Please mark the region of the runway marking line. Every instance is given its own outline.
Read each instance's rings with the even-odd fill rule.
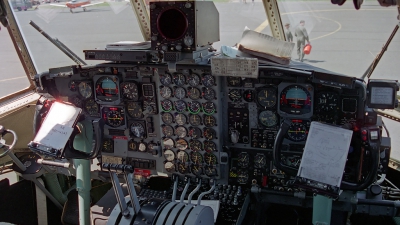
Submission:
[[[25,76],[20,76],[22,77],[18,77],[6,79],[0,80],[0,82],[14,80],[24,78],[28,78]]]

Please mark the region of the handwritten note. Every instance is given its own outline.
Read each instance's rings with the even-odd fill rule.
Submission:
[[[313,180],[319,182],[335,186],[340,186],[347,157],[352,136],[353,131],[317,122],[312,122],[310,128],[299,170],[297,176]]]

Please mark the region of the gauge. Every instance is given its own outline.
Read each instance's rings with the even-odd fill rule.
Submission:
[[[181,138],[177,140],[176,143],[176,148],[180,150],[186,150],[188,147],[188,142],[184,139]]]
[[[272,88],[268,88],[270,89],[262,89],[258,91],[257,96],[257,101],[260,106],[267,107],[272,107],[276,105],[276,101],[277,99],[276,94],[276,90]]]
[[[238,89],[231,89],[228,94],[230,100],[234,102],[236,102],[240,101],[241,97],[241,91]]]
[[[207,152],[212,152],[217,151],[216,145],[213,141],[207,140],[206,140],[203,142],[204,146],[204,150]]]
[[[274,112],[270,111],[261,111],[258,117],[259,122],[264,126],[269,127],[271,127],[276,126],[278,123],[278,118],[276,114]]]
[[[249,176],[247,172],[248,171],[240,170],[239,169],[237,176],[237,182],[241,184],[246,184],[248,182]]]
[[[158,112],[157,106],[155,102],[147,101],[143,101],[143,109],[145,109],[145,111],[149,114],[157,114]]]
[[[212,153],[206,153],[208,152],[204,153],[204,161],[205,161],[207,165],[216,165],[217,163],[217,157]]]
[[[175,122],[179,125],[183,125],[187,123],[187,118],[184,114],[180,114],[178,112],[175,116]]]
[[[195,74],[192,74],[188,76],[188,81],[189,85],[193,86],[191,87],[195,87],[198,86],[200,83],[200,79],[199,75]]]
[[[174,83],[178,86],[183,86],[186,82],[186,78],[183,74],[179,73],[177,73],[173,75],[173,79]]]
[[[137,146],[138,148],[137,142],[133,141],[135,140],[130,140],[128,143],[128,151],[137,151]]]
[[[128,115],[134,118],[141,118],[143,114],[142,109],[141,102],[129,102],[128,101],[127,106]]]
[[[205,174],[210,177],[217,176],[217,170],[213,167],[215,166],[210,166],[206,165],[205,168]]]
[[[96,85],[96,97],[103,101],[112,101],[119,97],[118,78],[115,76],[102,76],[97,80]]]
[[[167,74],[161,74],[160,77],[160,81],[163,85],[167,86],[171,84],[172,83],[172,79],[171,75],[166,73]]]
[[[217,138],[216,137],[216,131],[212,128],[207,128],[209,127],[203,129],[203,134],[205,138],[209,140]]]
[[[136,122],[133,122],[130,127],[130,130],[134,137],[141,138],[145,135],[145,130],[144,126],[140,123]]]
[[[301,120],[292,120],[292,122],[290,126],[287,135],[288,133],[288,138],[293,141],[305,141],[307,137],[308,131],[306,123],[308,123]]]
[[[204,75],[202,78],[202,84],[207,87],[210,87],[215,85],[215,79],[212,75],[206,74],[208,75]]]
[[[203,88],[203,92],[202,94],[204,98],[204,99],[209,100],[214,100],[216,97],[215,91],[211,88]]]
[[[200,128],[196,127],[190,127],[188,133],[189,137],[196,139],[201,138],[202,136],[202,132]]]
[[[199,165],[193,165],[195,164],[191,165],[191,170],[192,174],[194,174],[196,176],[200,176],[203,172],[203,170],[201,166]]]
[[[77,85],[76,81],[70,81],[68,85],[69,89],[69,90],[74,92],[77,91],[78,83]]]
[[[169,124],[173,123],[173,117],[171,113],[162,113],[162,120],[165,124]]]
[[[171,150],[168,149],[164,151],[164,158],[168,161],[173,161],[175,158],[175,153]]]
[[[202,143],[198,140],[193,139],[189,141],[189,148],[194,151],[201,151],[202,149]]]
[[[321,111],[328,112],[332,111],[338,107],[338,96],[336,93],[330,92],[321,92],[316,95],[316,102],[315,100],[316,108],[319,109]]]
[[[138,148],[140,152],[145,152],[147,149],[147,144],[144,142],[140,142]]]
[[[311,111],[311,95],[309,91],[304,87],[299,85],[290,85],[285,88],[282,91],[280,95],[280,109],[281,111],[286,113],[299,115],[312,112]]]
[[[203,160],[203,158],[202,154],[196,151],[197,152],[191,152],[190,157],[191,161],[195,164],[202,164]]]
[[[99,111],[99,107],[97,103],[92,99],[88,99],[88,100],[84,102],[84,108],[87,113],[91,116],[95,116],[98,115]]]
[[[201,117],[199,115],[195,114],[191,114],[189,117],[189,123],[194,126],[197,126],[201,125]]]
[[[175,101],[174,104],[176,111],[180,112],[184,112],[185,111],[187,107],[186,103],[182,100],[177,100],[179,101]]]
[[[178,99],[184,99],[186,96],[186,90],[182,87],[177,87],[176,89],[175,87],[174,96]]]
[[[189,172],[189,166],[184,163],[178,163],[178,171],[183,174],[185,174]]]
[[[121,86],[122,92],[124,97],[130,100],[137,101],[139,97],[138,94],[139,93],[137,84],[132,82],[124,82],[120,84],[122,85]]]
[[[170,87],[165,86],[160,89],[160,94],[163,98],[167,99],[171,97],[172,95],[172,91]]]
[[[162,133],[163,133],[165,137],[170,137],[174,134],[174,130],[171,126],[167,125],[162,125]]]
[[[106,120],[106,124],[113,127],[118,127],[124,124],[124,110],[120,108],[114,107],[106,107],[102,109],[103,113],[103,118],[107,119]]]
[[[163,140],[163,144],[166,149],[172,149],[174,146],[174,141],[170,138],[164,138]]]
[[[254,91],[252,90],[245,90],[243,93],[243,97],[246,102],[253,102],[254,100],[254,96],[255,98],[254,93]]]
[[[192,114],[198,114],[200,112],[201,108],[201,104],[197,101],[191,101],[193,102],[189,102],[188,105],[189,112]]]
[[[78,86],[79,93],[82,97],[86,99],[92,96],[92,87],[90,83],[88,82],[80,82]]]
[[[202,106],[203,110],[206,115],[210,115],[214,113],[216,110],[216,105],[212,102],[206,102],[202,104]]]
[[[71,99],[70,102],[74,104],[76,106],[80,108],[82,108],[82,106],[83,100],[81,99],[77,96],[74,96],[69,99]]]
[[[210,115],[205,115],[204,118],[204,125],[207,127],[211,127],[216,126],[216,120],[214,116]]]
[[[187,153],[184,151],[178,151],[177,156],[177,158],[180,162],[185,163],[189,161],[189,157],[188,153]]]
[[[257,154],[254,158],[254,167],[257,168],[263,168],[266,164],[266,156],[263,154]]]
[[[164,112],[168,112],[172,110],[173,108],[172,102],[170,100],[166,99],[164,100],[162,100],[161,103],[161,107]]]
[[[155,144],[152,140],[149,144],[148,142],[147,149],[148,152],[153,154],[154,152],[152,151],[157,151],[156,148],[157,148],[157,144]]]
[[[166,162],[164,166],[164,168],[165,168],[167,172],[171,173],[175,172],[175,164],[171,162]]]
[[[190,99],[195,100],[199,99],[201,97],[201,93],[199,89],[194,87],[192,88],[189,87],[188,90],[188,95]]]
[[[179,138],[183,138],[187,136],[187,132],[186,128],[182,126],[179,126],[175,128],[175,135],[179,137]]]
[[[247,168],[249,166],[250,158],[249,154],[246,152],[242,152],[238,154],[238,166],[243,168]]]
[[[114,151],[113,140],[111,139],[105,139],[103,142],[102,148],[102,152],[113,153]]]
[[[227,79],[228,86],[233,87],[240,87],[241,85],[241,77],[238,77],[228,76]]]

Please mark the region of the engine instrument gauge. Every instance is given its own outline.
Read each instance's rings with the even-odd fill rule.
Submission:
[[[98,104],[93,100],[95,99],[89,99],[84,102],[84,108],[87,113],[91,116],[97,116],[99,112],[99,108]]]
[[[246,102],[253,102],[255,97],[254,91],[252,90],[245,90],[243,93],[243,97]]]
[[[259,154],[261,153],[257,154],[254,158],[254,167],[257,168],[263,168],[266,164],[266,156],[263,154]]]
[[[210,87],[215,85],[215,79],[212,75],[206,74],[208,75],[204,75],[202,78],[202,84],[207,87]]]
[[[164,151],[164,158],[168,161],[173,161],[175,158],[175,153],[171,150],[168,149]]]
[[[298,120],[292,120],[292,122],[290,126],[287,134],[289,139],[296,142],[301,141],[305,141],[307,137],[308,132],[309,122],[308,121]]]
[[[191,161],[195,164],[202,164],[203,160],[203,158],[202,154],[196,151],[197,152],[192,152],[190,153],[190,157]]]
[[[128,151],[137,151],[138,146],[137,142],[133,141],[135,140],[130,140],[128,143]]]
[[[197,100],[201,97],[201,93],[199,89],[195,87],[191,88],[190,86],[188,89],[188,97],[193,100]]]
[[[85,99],[90,98],[92,95],[92,86],[90,82],[88,82],[82,81],[84,82],[80,82],[78,86],[78,91],[81,96]]]
[[[216,132],[213,128],[209,128],[207,127],[203,129],[203,134],[205,138],[209,140],[217,138],[216,137]]]
[[[212,152],[217,151],[216,145],[213,141],[207,140],[206,140],[203,142],[204,146],[204,150],[207,152]]]
[[[170,74],[164,73],[166,74],[161,74],[160,76],[160,80],[161,84],[165,85],[166,86],[170,85],[172,82],[172,76]]]
[[[176,85],[179,86],[183,86],[186,82],[186,78],[183,74],[179,73],[175,73],[173,76],[173,80]]]
[[[238,166],[242,168],[247,168],[249,165],[250,161],[250,157],[248,153],[246,152],[242,152],[238,154]]]
[[[125,116],[123,108],[115,107],[104,107],[102,110],[102,115],[105,120],[106,118],[106,124],[112,127],[117,127],[121,126],[125,124],[124,119]]]
[[[216,97],[215,91],[211,88],[203,88],[203,92],[202,94],[204,98],[204,99],[209,100],[214,100]]]
[[[239,77],[228,76],[227,79],[228,86],[233,87],[240,87],[241,85],[241,78]]]
[[[165,137],[170,137],[174,134],[174,130],[171,126],[167,125],[162,125],[162,133],[163,133]]]
[[[321,111],[324,112],[328,112],[332,111],[338,107],[338,104],[339,98],[337,94],[332,92],[321,92],[316,95],[316,102],[315,100],[316,109]]]
[[[95,94],[96,92],[96,97],[97,99],[102,101],[109,102],[116,101],[119,97],[119,92],[118,77],[114,76],[101,76],[97,81],[95,87],[96,87]]]
[[[145,134],[145,129],[143,125],[141,123],[137,122],[133,122],[130,127],[130,130],[133,136],[137,138],[143,138]]]
[[[192,74],[188,76],[188,82],[190,86],[195,87],[199,85],[200,83],[200,79],[199,75],[196,74]]]
[[[232,102],[236,102],[240,101],[241,97],[241,91],[238,89],[231,89],[228,94],[229,98]]]
[[[124,97],[130,100],[137,101],[138,101],[139,96],[138,93],[139,93],[137,84],[132,82],[123,82],[122,84],[121,82],[121,86],[122,92]]]
[[[176,148],[180,150],[186,150],[188,147],[188,143],[185,139],[181,138],[177,140],[176,143]]]
[[[162,97],[166,99],[170,98],[172,95],[172,91],[170,87],[165,86],[160,89],[160,93],[161,97]]]
[[[140,102],[127,102],[127,109],[128,115],[134,118],[141,118],[143,114],[142,111],[142,107]]]
[[[147,144],[144,142],[140,142],[138,148],[140,152],[145,152],[147,149]]]
[[[202,104],[203,112],[207,115],[213,115],[211,114],[215,113],[216,109],[216,105],[212,102],[206,102]]]
[[[201,138],[202,136],[202,132],[200,128],[196,127],[190,127],[188,133],[189,137],[196,139]]]
[[[207,165],[216,165],[217,163],[217,157],[212,153],[206,153],[208,152],[204,153],[204,161],[205,161]]]
[[[216,120],[214,116],[210,115],[205,115],[204,118],[204,125],[207,127],[211,127],[216,126]]]
[[[187,118],[184,114],[176,113],[175,118],[175,122],[179,125],[183,125],[187,123]]]
[[[174,96],[178,99],[184,99],[186,96],[186,91],[185,89],[181,87],[177,87],[174,92]]]
[[[74,92],[77,91],[78,87],[77,89],[78,85],[76,81],[70,81],[68,85],[69,89],[69,90]]]
[[[257,101],[260,106],[267,107],[269,108],[275,106],[276,104],[277,99],[276,94],[276,90],[272,88],[267,88],[269,89],[262,89],[257,92]]]
[[[183,112],[185,111],[187,107],[186,103],[182,100],[177,100],[179,101],[175,101],[174,104],[175,108],[177,112]]]
[[[175,169],[175,164],[171,162],[166,162],[164,166],[164,168],[165,168],[167,172],[171,173],[175,172],[176,168]]]
[[[189,117],[189,123],[194,126],[197,126],[201,125],[202,119],[201,121],[201,117],[197,114],[191,114]]]
[[[188,105],[189,112],[192,114],[198,114],[200,112],[201,108],[201,104],[197,101],[191,101],[193,102],[189,102]]]
[[[272,127],[277,125],[278,123],[278,118],[276,114],[274,112],[267,110],[268,111],[263,111],[259,113],[258,119],[261,124],[266,127]]]
[[[175,128],[175,135],[179,137],[179,138],[183,138],[187,136],[187,132],[186,128],[182,126],[179,126]]]
[[[189,166],[184,163],[178,163],[178,170],[181,174],[185,174],[189,172]]]
[[[312,112],[311,111],[312,101],[310,92],[304,87],[300,85],[289,85],[281,91],[280,98],[280,111],[290,114],[300,115],[304,114]]]
[[[173,105],[171,101],[167,99],[163,100],[161,102],[161,107],[164,112],[168,112],[172,110],[173,109]]]
[[[189,141],[189,148],[193,151],[201,151],[202,149],[202,143],[198,140],[193,139]]]
[[[185,163],[189,161],[189,157],[188,153],[187,153],[184,151],[178,151],[177,156],[177,158],[180,162]]]
[[[205,168],[205,174],[210,177],[217,176],[217,170],[213,167],[215,166],[209,166],[207,165],[203,168]]]
[[[102,147],[102,152],[113,153],[114,151],[113,140],[111,139],[104,139]]]
[[[163,122],[166,124],[170,124],[173,123],[173,117],[171,113],[162,113],[162,117],[161,117]]]
[[[194,174],[196,176],[200,176],[203,172],[203,170],[201,166],[200,165],[196,165],[195,164],[191,165],[191,170],[192,174]]]
[[[170,138],[164,138],[163,141],[164,148],[168,149],[172,149],[174,146],[174,141]]]
[[[240,170],[239,169],[237,176],[237,182],[241,184],[246,184],[248,182],[249,176],[247,172],[248,171]]]

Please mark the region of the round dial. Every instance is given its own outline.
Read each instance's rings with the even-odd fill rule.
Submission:
[[[208,75],[204,75],[202,78],[202,84],[207,87],[210,87],[215,85],[215,79],[212,75],[206,74]]]
[[[140,152],[145,152],[147,149],[147,144],[144,142],[140,142],[138,148]]]
[[[210,115],[214,113],[215,113],[216,109],[216,105],[212,102],[206,102],[202,104],[202,106],[203,110],[206,115]]]
[[[168,112],[172,110],[173,109],[173,105],[171,101],[167,99],[163,100],[161,102],[161,107],[164,112]]]
[[[193,139],[189,141],[189,148],[194,151],[198,151],[202,150],[202,144],[199,140],[195,140]]]
[[[189,157],[188,153],[187,153],[184,151],[178,151],[177,156],[177,158],[180,162],[185,163],[189,161]]]
[[[188,105],[189,107],[188,108],[190,113],[193,114],[198,114],[200,112],[201,108],[201,104],[197,101],[191,101],[193,102],[189,102]]]
[[[241,97],[241,91],[238,89],[231,89],[228,94],[230,100],[234,102],[236,102],[240,101]]]
[[[184,163],[178,163],[178,171],[183,174],[185,174],[189,172],[189,166]]]
[[[179,125],[183,125],[187,123],[187,118],[184,114],[180,114],[178,112],[175,116],[175,122]]]
[[[257,154],[254,158],[254,164],[255,168],[263,168],[266,164],[266,156],[263,154]]]
[[[173,75],[173,79],[174,83],[178,86],[183,86],[186,82],[186,78],[183,74],[179,73],[177,73]]]
[[[287,135],[288,133],[288,138],[293,141],[305,141],[307,137],[308,131],[306,124],[303,121],[299,120],[293,120],[290,126]]]
[[[191,165],[191,170],[192,174],[197,175],[195,176],[200,176],[203,172],[203,170],[201,166],[199,165],[193,165],[195,164]]]
[[[130,127],[130,130],[134,137],[141,138],[144,136],[145,132],[145,130],[142,124],[137,122],[133,122]]]
[[[278,122],[278,118],[276,114],[274,112],[270,111],[261,111],[258,117],[260,123],[264,126],[269,127],[276,126]]]
[[[182,126],[179,126],[175,128],[175,135],[179,137],[179,138],[183,138],[187,136],[187,132],[186,128]]]
[[[168,125],[162,125],[162,133],[163,133],[165,137],[171,137],[174,133],[174,131],[172,127]]]
[[[197,126],[201,125],[201,117],[199,115],[195,114],[191,114],[189,117],[189,123],[194,126]]]
[[[104,152],[112,153],[114,152],[113,141],[112,139],[106,139],[103,141],[102,150]]]
[[[203,142],[204,146],[204,150],[207,152],[212,152],[217,151],[216,144],[212,141],[206,140]]]
[[[233,87],[240,87],[241,85],[241,79],[240,77],[236,77],[228,76],[227,79],[228,86]]]
[[[186,90],[184,88],[180,87],[176,88],[174,92],[174,96],[179,99],[182,99],[186,97]]]
[[[130,100],[137,101],[139,97],[138,92],[138,87],[136,83],[128,82],[124,82],[120,84],[122,85],[121,86],[122,92],[124,97]]]
[[[93,99],[88,99],[88,100],[84,102],[84,108],[86,111],[90,116],[94,116],[98,115],[99,110],[99,106],[98,105]]]
[[[248,175],[247,171],[241,170],[239,170],[237,176],[237,182],[241,184],[243,184],[247,183],[249,179],[249,175]]]
[[[191,152],[190,157],[191,161],[195,164],[202,164],[203,160],[203,157],[201,153],[197,152]]]
[[[254,95],[255,95],[253,90],[247,90],[243,92],[243,97],[246,102],[253,102],[255,97]]]
[[[188,132],[189,136],[190,137],[196,139],[201,138],[202,136],[202,132],[200,128],[196,127],[190,127]]]
[[[68,85],[69,89],[69,90],[74,92],[78,90],[77,89],[78,85],[76,81],[70,81]]]
[[[204,128],[203,130],[203,134],[205,138],[209,140],[217,138],[216,137],[216,133],[214,129],[210,128]]]
[[[160,94],[162,97],[167,99],[171,97],[172,95],[172,91],[170,87],[165,86],[160,89]]]
[[[171,150],[168,149],[164,151],[164,158],[168,161],[173,161],[175,158],[175,153]]]
[[[175,164],[171,162],[166,162],[164,166],[167,172],[171,173],[175,172],[176,168],[175,169]]]
[[[172,149],[174,146],[174,141],[170,138],[164,138],[163,140],[163,144],[166,149]]]
[[[112,98],[118,97],[119,93],[118,78],[114,76],[115,77],[108,76],[104,76],[97,80],[96,85],[96,96],[99,97],[106,97],[101,99],[103,100],[108,101],[114,100]]]
[[[203,92],[202,94],[204,98],[204,99],[209,100],[214,100],[216,97],[215,91],[211,88],[203,88]]]
[[[186,150],[188,147],[188,142],[184,139],[181,138],[177,140],[176,143],[176,148],[178,148],[180,150]]]
[[[179,101],[175,101],[174,104],[176,111],[180,112],[184,112],[185,111],[187,107],[186,103],[182,100],[177,100]]]
[[[139,102],[128,102],[127,105],[127,109],[128,115],[134,118],[141,118],[142,116],[142,110],[141,103]]]
[[[338,96],[336,93],[330,92],[321,92],[316,95],[316,100],[315,104],[317,109],[324,112],[328,112],[332,111],[338,107]]]
[[[165,124],[169,124],[173,123],[173,117],[171,113],[162,113],[162,120]]]
[[[216,120],[214,116],[210,115],[205,115],[204,118],[204,125],[207,127],[211,127],[216,126]]]
[[[160,77],[160,81],[162,84],[167,86],[171,84],[172,82],[172,76],[169,74],[161,74]]]
[[[138,146],[137,142],[133,141],[135,140],[130,140],[128,143],[128,151],[137,151]]]
[[[276,94],[276,90],[271,88],[267,89],[262,89],[258,91],[257,96],[257,102],[258,102],[260,106],[267,107],[272,107],[276,105],[276,101],[277,99]]]
[[[78,86],[79,93],[82,97],[86,99],[92,96],[92,87],[90,83],[88,82],[80,82]]]
[[[210,177],[217,176],[217,170],[213,167],[215,166],[210,166],[206,165],[205,168],[205,174]]]
[[[305,87],[298,85],[291,85],[283,89],[280,95],[280,110],[286,113],[299,115],[311,112],[311,102],[312,102],[310,93]]]
[[[76,106],[80,108],[82,107],[82,105],[83,101],[77,96],[72,96],[74,97],[68,98],[70,99],[69,101],[71,102]]]
[[[150,142],[149,142],[147,146],[147,150],[149,153],[153,153],[153,151],[157,148],[157,144],[152,141]]]
[[[200,83],[200,79],[199,75],[195,74],[192,74],[188,76],[188,81],[189,85],[193,86],[191,87],[195,87],[198,86]]]
[[[217,164],[217,157],[212,153],[206,153],[208,152],[204,153],[204,161],[205,161],[207,165],[213,165]]]
[[[241,152],[240,154],[239,152],[238,159],[238,166],[243,168],[247,168],[249,166],[250,158],[249,154],[246,152]]]
[[[124,119],[123,115],[120,110],[117,109],[113,110],[115,108],[110,108],[112,110],[108,111],[106,117],[106,121],[107,125],[114,127],[122,126]]]
[[[194,87],[192,88],[188,88],[188,95],[190,99],[195,100],[199,99],[201,97],[201,93],[199,89]]]

